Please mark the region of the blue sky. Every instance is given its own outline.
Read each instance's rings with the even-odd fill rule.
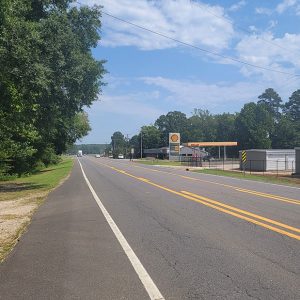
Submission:
[[[246,102],[257,101],[257,97],[268,87],[274,88],[286,102],[293,91],[300,88],[300,76],[294,78],[293,74],[300,74],[300,0],[246,0],[208,1],[174,0],[80,0],[82,4],[91,5],[95,4],[102,5],[105,12],[128,21],[206,50],[266,68],[277,70],[286,74],[255,68],[185,46],[104,15],[102,19],[102,39],[92,53],[98,59],[107,59],[106,68],[109,73],[105,77],[106,86],[96,102],[87,110],[92,129],[88,136],[82,139],[80,143],[109,143],[113,131],[120,131],[130,137],[139,132],[141,126],[153,124],[159,116],[170,111],[179,110],[190,116],[194,108],[208,109],[211,113],[238,112]]]

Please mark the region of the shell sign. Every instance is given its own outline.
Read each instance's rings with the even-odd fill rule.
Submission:
[[[180,145],[180,134],[178,133],[169,133],[169,143],[179,143]]]

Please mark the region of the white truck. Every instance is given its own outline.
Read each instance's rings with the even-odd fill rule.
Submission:
[[[83,154],[82,150],[78,150],[77,157],[82,157],[83,155]]]

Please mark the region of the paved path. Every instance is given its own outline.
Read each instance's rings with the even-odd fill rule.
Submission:
[[[77,161],[70,178],[50,196],[36,214],[30,227],[8,259],[0,267],[0,299],[159,299],[160,295],[166,299],[300,299],[299,285],[300,253],[300,189],[194,173],[163,167],[144,166],[125,161],[84,157],[79,160],[94,192],[93,196],[83,176]],[[116,224],[131,249],[122,246],[110,227]],[[103,204],[114,223],[109,225],[99,207]],[[131,255],[136,255],[138,264],[132,259]],[[146,273],[141,277],[141,267]],[[100,205],[95,201],[99,197]]]

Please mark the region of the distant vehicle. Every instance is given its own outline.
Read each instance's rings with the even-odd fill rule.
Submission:
[[[124,155],[123,154],[119,154],[118,157],[118,159],[124,159]]]
[[[82,150],[78,150],[77,157],[82,157],[83,155],[83,154]]]
[[[100,158],[100,154],[96,154],[95,156],[96,158]]]
[[[109,155],[109,158],[113,158],[113,155]]]
[[[214,160],[214,157],[210,155],[207,155],[203,157],[202,160],[205,161],[210,161]]]

